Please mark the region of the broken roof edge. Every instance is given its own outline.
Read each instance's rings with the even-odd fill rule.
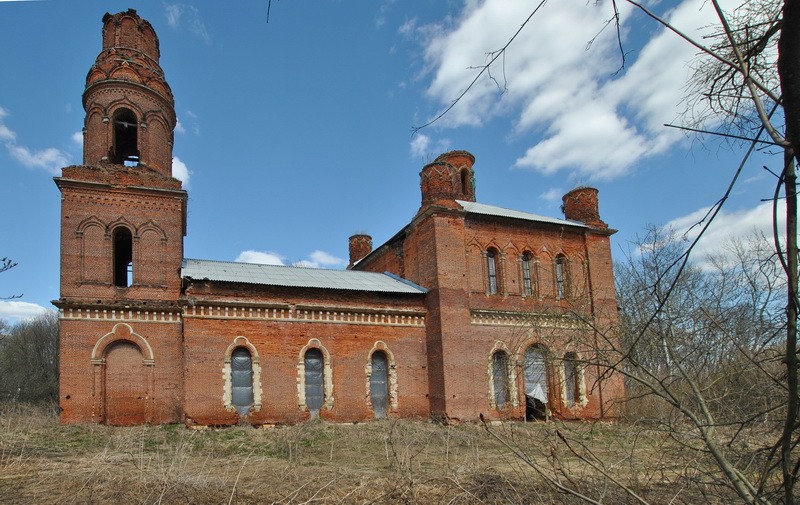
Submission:
[[[427,294],[427,289],[412,282],[392,274],[351,270],[340,270],[295,266],[277,265],[184,258],[181,269],[181,278],[196,281],[222,282],[291,288],[322,289],[399,294]]]

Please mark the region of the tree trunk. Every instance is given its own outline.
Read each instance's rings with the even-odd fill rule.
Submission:
[[[786,251],[788,288],[787,331],[785,358],[787,373],[787,412],[782,437],[781,454],[785,504],[794,504],[794,496],[793,492],[795,479],[792,457],[792,443],[798,413],[797,324],[798,307],[797,302],[798,270],[797,229],[797,206],[795,161],[800,153],[800,0],[785,0],[784,3],[781,35],[778,42],[778,73],[780,78],[784,113],[786,124],[786,138],[790,144],[785,157],[785,188],[787,220],[786,225]]]

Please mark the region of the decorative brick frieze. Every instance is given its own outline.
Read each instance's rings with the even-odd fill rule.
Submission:
[[[477,325],[498,326],[506,326],[517,327],[526,325],[530,325],[542,328],[574,329],[583,330],[591,329],[589,325],[573,315],[565,314],[561,315],[555,314],[547,314],[527,312],[518,312],[483,310],[473,310],[470,312],[471,318],[471,324]]]
[[[80,308],[71,307],[67,308],[60,308],[59,313],[60,319],[65,320],[84,320],[101,321],[124,322],[133,322],[172,323],[179,324],[182,322],[180,313],[176,311],[131,309],[112,309],[90,308]]]
[[[366,307],[344,307],[313,305],[296,305],[284,304],[252,306],[247,304],[240,305],[225,303],[218,304],[198,304],[186,306],[183,314],[183,318],[214,319],[246,319],[251,320],[345,324],[425,327],[425,313],[421,311],[386,310],[382,310]]]

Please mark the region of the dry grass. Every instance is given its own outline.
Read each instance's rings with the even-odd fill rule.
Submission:
[[[315,421],[295,426],[256,429],[243,427],[191,431],[178,425],[119,428],[93,425],[61,426],[53,409],[15,405],[0,405],[0,503],[17,503],[167,503],[172,504],[241,503],[579,503],[577,499],[559,492],[538,473],[479,425],[444,426],[420,421],[382,421],[353,425],[336,425]],[[525,454],[544,474],[603,502],[630,503],[634,499],[586,461],[589,450],[601,460],[603,469],[653,503],[727,502],[727,495],[706,495],[713,488],[692,486],[689,463],[673,457],[664,462],[668,440],[655,432],[636,430],[625,424],[589,423],[508,423],[490,428]],[[571,445],[584,459],[578,458],[557,437],[556,430],[567,434]]]

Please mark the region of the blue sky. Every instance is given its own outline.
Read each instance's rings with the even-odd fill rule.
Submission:
[[[744,150],[714,138],[686,136],[661,124],[682,122],[689,64],[697,64],[695,50],[624,5],[622,15],[627,67],[616,74],[620,61],[613,30],[607,28],[586,48],[611,14],[609,1],[559,0],[544,4],[491,72],[497,82],[485,78],[440,121],[412,136],[412,128],[433,118],[463,91],[489,52],[501,48],[530,13],[537,2],[508,0],[358,0],[274,0],[267,23],[267,1],[126,2],[81,0],[0,1],[0,33],[4,78],[0,80],[0,254],[20,263],[0,276],[0,296],[24,294],[21,299],[0,301],[0,317],[14,321],[42,310],[59,296],[59,193],[52,180],[62,166],[81,163],[82,95],[86,74],[101,48],[102,14],[134,8],[153,25],[160,38],[161,64],[174,93],[179,121],[174,148],[174,172],[184,178],[190,196],[185,256],[203,259],[275,262],[341,269],[347,264],[347,238],[354,233],[369,233],[378,247],[411,219],[420,205],[419,170],[447,149],[466,149],[476,156],[477,199],[481,202],[560,218],[560,195],[580,184],[599,188],[601,217],[620,232],[613,237],[613,254],[620,259],[647,224],[673,224],[684,230],[721,196]],[[761,199],[771,197],[774,180],[761,166],[777,166],[781,158],[758,155],[749,164],[704,248],[711,251],[731,236],[769,227],[770,214]],[[705,1],[659,1],[652,7],[698,38],[712,15]]]

